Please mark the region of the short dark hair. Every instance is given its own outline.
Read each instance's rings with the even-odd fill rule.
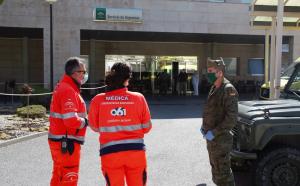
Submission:
[[[68,75],[72,75],[76,69],[77,69],[81,66],[79,65],[84,65],[84,64],[81,58],[77,57],[71,57],[68,59],[67,60],[65,64],[65,73]]]
[[[112,66],[111,70],[108,75],[107,74],[105,78],[105,82],[108,86],[115,87],[121,87],[126,80],[131,78],[132,71],[130,65],[126,63],[122,63],[118,62],[120,63],[116,63]]]

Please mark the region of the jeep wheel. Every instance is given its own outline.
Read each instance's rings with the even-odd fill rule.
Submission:
[[[258,163],[257,168],[255,173],[256,181],[256,185],[261,186],[300,186],[300,151],[290,148],[280,148],[265,154]]]
[[[232,158],[231,163],[231,168],[233,172],[244,172],[248,171],[251,166],[249,166],[250,164],[244,160],[244,161],[233,160]]]

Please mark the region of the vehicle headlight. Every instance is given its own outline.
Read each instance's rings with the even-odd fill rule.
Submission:
[[[247,144],[248,143],[249,143],[251,137],[252,131],[252,127],[254,122],[253,120],[245,119],[247,118],[238,117],[239,126],[240,130],[239,135],[240,139],[242,142],[243,146]]]

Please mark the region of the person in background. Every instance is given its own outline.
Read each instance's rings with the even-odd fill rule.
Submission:
[[[194,91],[193,95],[196,96],[200,95],[199,94],[198,92],[199,80],[199,73],[196,71],[194,71],[192,77],[192,83]]]
[[[53,162],[53,168],[50,186],[76,186],[78,181],[78,177],[81,145],[85,142],[84,141],[86,130],[88,123],[85,103],[80,94],[80,86],[84,84],[87,81],[88,77],[87,71],[82,59],[75,57],[70,57],[65,64],[65,73],[56,87],[53,93],[50,108],[50,126],[48,134],[48,140]]]
[[[164,69],[163,72],[161,72],[158,78],[159,90],[159,94],[162,95],[167,95],[168,89],[169,91],[170,81],[170,77],[167,72],[167,69]]]
[[[144,134],[148,133],[152,127],[150,112],[146,100],[142,94],[135,92],[128,91],[127,88],[132,73],[130,66],[124,63],[115,63],[112,67],[110,72],[106,77],[107,92],[96,95],[91,102],[88,116],[91,129],[99,133],[100,151],[100,157],[102,168],[102,172],[108,186],[125,186],[125,179],[128,186],[142,186],[146,185],[147,177],[147,169],[144,139]]]
[[[200,88],[200,93],[204,94],[208,93],[209,90],[211,86],[207,79],[207,76],[204,74],[203,74],[201,79]]]
[[[179,95],[184,95],[185,97],[186,93],[187,87],[187,82],[188,76],[184,69],[182,70],[181,70],[178,76],[179,88]]]

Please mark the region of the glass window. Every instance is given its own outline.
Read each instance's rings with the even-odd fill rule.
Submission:
[[[145,56],[126,55],[106,55],[105,58],[106,67],[105,68],[106,72],[109,72],[114,63],[119,62],[125,63],[129,63],[130,64],[132,68],[132,72],[137,74],[137,78],[141,79],[141,72],[145,71],[147,67],[145,63]]]
[[[225,2],[225,0],[209,0],[209,2]]]
[[[223,58],[226,68],[225,69],[225,74],[231,76],[236,76],[237,74],[237,58]]]
[[[300,72],[298,69],[298,72],[297,72],[295,77],[290,87],[290,90],[293,91],[297,92],[298,94],[300,91]]]
[[[287,80],[288,81],[294,71],[294,67],[296,63],[293,63],[291,64],[282,72],[281,79]]]
[[[106,73],[109,72],[114,63],[119,62],[123,62],[130,63],[132,70],[132,76],[130,84],[132,90],[143,92],[149,92],[154,93],[158,92],[159,86],[159,82],[158,78],[161,72],[166,70],[167,74],[170,79],[170,84],[174,83],[173,82],[173,73],[184,69],[188,73],[189,77],[188,81],[190,81],[192,72],[197,71],[198,60],[196,56],[149,56],[127,55],[105,55],[105,67]],[[174,69],[173,63],[178,63],[178,69]],[[188,91],[190,84],[188,84]]]
[[[263,76],[264,74],[264,59],[262,58],[253,58],[248,60],[248,74],[254,76]]]
[[[249,4],[254,0],[241,0],[241,3],[249,3]]]
[[[289,44],[282,44],[282,52],[284,53],[288,53],[289,51]]]

